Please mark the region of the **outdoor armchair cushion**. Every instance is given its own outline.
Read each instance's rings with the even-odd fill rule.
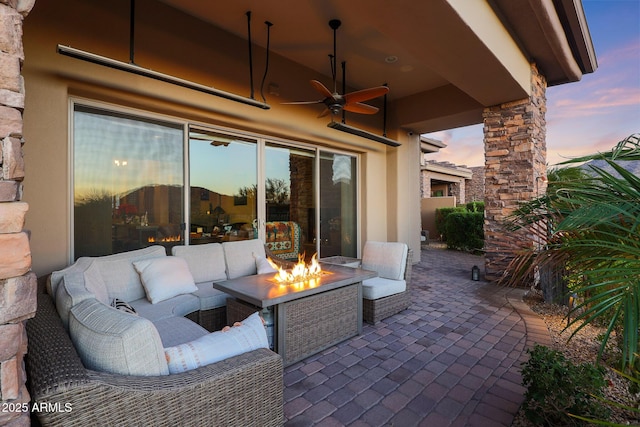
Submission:
[[[367,241],[364,246],[362,260],[362,268],[368,270],[376,271],[379,277],[395,280],[400,280],[404,279],[405,269],[408,251],[408,247],[405,243],[395,242],[383,242]]]
[[[371,300],[374,300],[403,292],[406,290],[406,280],[395,280],[378,277],[367,279],[362,282],[363,298]]]
[[[244,319],[241,325],[233,327],[226,331],[212,332],[193,341],[164,349],[170,374],[185,372],[194,369],[260,348],[270,348],[262,320],[257,312]]]

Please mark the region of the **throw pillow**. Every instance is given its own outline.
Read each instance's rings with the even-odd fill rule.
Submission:
[[[256,261],[257,274],[259,274],[276,273],[277,271],[269,262],[265,257],[253,253],[253,255]]]
[[[111,303],[111,306],[117,309],[125,312],[131,314],[137,315],[136,311],[130,304],[123,300],[116,298],[114,298]]]
[[[265,327],[257,311],[244,320],[241,325],[235,326],[224,332],[219,331],[208,334],[190,342],[171,347],[165,349],[165,354],[170,373],[178,373],[187,371],[226,359],[243,353],[261,348],[269,348]]]
[[[146,259],[133,262],[134,267],[139,274],[148,300],[153,304],[172,298],[178,295],[190,293],[194,292],[198,290],[191,273],[185,260],[181,258],[172,256]]]

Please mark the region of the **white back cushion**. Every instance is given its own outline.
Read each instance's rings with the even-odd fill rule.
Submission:
[[[237,241],[222,243],[224,252],[228,278],[233,279],[239,277],[257,274],[257,269],[255,256],[265,257],[264,243],[259,239]]]
[[[185,259],[196,283],[211,282],[226,280],[226,268],[223,249],[221,243],[210,243],[206,244],[185,246],[181,245],[172,247],[172,255],[178,257]]]
[[[368,270],[376,271],[379,277],[395,280],[403,280],[404,276],[407,258],[408,248],[406,244],[398,242],[383,242],[367,241],[364,246],[362,260],[362,268]]]
[[[96,258],[94,260],[106,287],[110,299],[117,298],[128,302],[145,297],[145,291],[143,287],[138,273],[133,266],[133,262],[140,260],[161,257],[166,257],[166,249],[158,244],[147,248]]]

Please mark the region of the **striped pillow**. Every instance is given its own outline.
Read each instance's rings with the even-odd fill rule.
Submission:
[[[112,307],[130,314],[137,315],[136,311],[130,304],[123,300],[116,298],[114,298],[111,303],[111,307]]]

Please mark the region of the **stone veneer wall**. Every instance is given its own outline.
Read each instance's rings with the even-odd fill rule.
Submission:
[[[472,179],[466,181],[467,197],[467,202],[479,201],[483,201],[485,196],[484,190],[485,182],[485,166],[478,166],[476,167],[471,167],[472,173]]]
[[[25,385],[26,377],[23,358],[27,350],[27,340],[25,326],[26,320],[34,315],[36,308],[37,279],[31,271],[31,261],[29,235],[23,228],[28,205],[22,201],[22,182],[25,175],[22,149],[23,139],[24,82],[21,73],[24,57],[22,41],[22,26],[24,18],[32,8],[35,0],[0,0],[0,404],[4,410],[0,411],[0,426],[30,426],[29,412],[24,410],[10,411],[28,407],[30,398]]]
[[[484,109],[485,177],[485,276],[487,280],[498,280],[503,274],[519,248],[533,246],[533,240],[523,233],[508,232],[504,226],[504,221],[516,208],[519,202],[529,200],[546,191],[546,186],[536,188],[537,178],[546,176],[546,80],[538,71],[536,66],[532,64],[531,94],[529,98]]]

